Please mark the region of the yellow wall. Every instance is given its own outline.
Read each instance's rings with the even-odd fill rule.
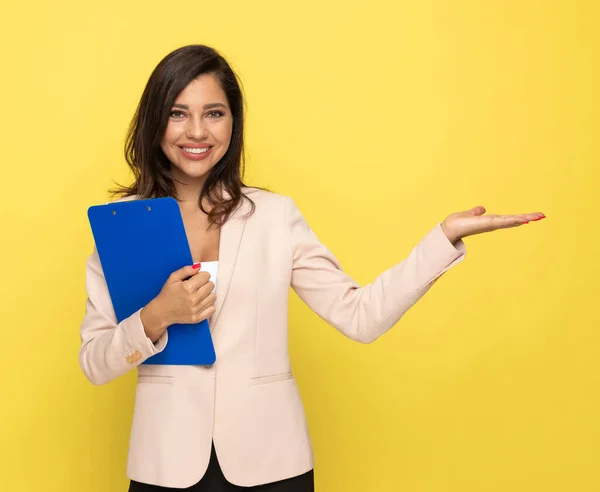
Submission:
[[[126,491],[125,464],[134,388],[133,373],[101,388],[86,382],[78,367],[78,330],[84,307],[84,263],[93,246],[85,209],[106,199],[112,180],[127,181],[128,175],[121,153],[124,133],[150,71],[167,52],[184,44],[202,42],[222,50],[242,75],[248,97],[249,182],[293,196],[315,231],[359,281],[366,282],[403,257],[432,226],[451,212],[482,204],[498,214],[542,210],[549,219],[520,228],[468,239],[469,259],[451,272],[388,334],[370,346],[355,344],[328,327],[292,295],[291,351],[315,446],[317,490],[441,492],[600,490],[600,316],[598,312],[598,212],[599,9],[594,1],[489,0],[307,1],[160,2],[153,0],[49,3],[37,0],[0,7],[2,164],[0,267],[1,324],[0,491]]]

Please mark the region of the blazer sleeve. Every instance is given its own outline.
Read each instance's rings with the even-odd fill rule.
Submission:
[[[86,377],[94,384],[98,385],[106,383],[124,374],[144,361],[151,356],[163,350],[167,342],[167,331],[154,344],[146,335],[140,317],[141,309],[118,324],[96,248],[93,253],[88,259],[86,266],[86,283],[87,297],[85,313],[80,329],[81,345],[79,355],[80,366]]]
[[[452,245],[438,223],[412,250],[407,258],[381,274],[372,283],[362,287],[343,271],[337,259],[318,239],[306,222],[292,199],[288,198],[286,204],[286,225],[289,232],[293,265],[291,286],[299,296],[314,312],[349,338],[364,343],[371,343],[394,326],[401,318],[430,288],[441,275],[464,259],[466,251],[462,239]]]

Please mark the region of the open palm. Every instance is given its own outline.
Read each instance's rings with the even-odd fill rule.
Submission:
[[[460,239],[472,235],[503,229],[516,227],[527,224],[531,221],[537,221],[546,218],[544,214],[539,212],[511,215],[503,215],[491,214],[485,215],[486,209],[482,206],[478,206],[469,210],[451,214],[446,218],[442,224],[443,231],[451,242],[455,242]]]

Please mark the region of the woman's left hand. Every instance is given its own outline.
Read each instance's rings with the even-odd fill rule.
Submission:
[[[540,212],[514,215],[497,215],[493,214],[485,215],[486,210],[483,206],[479,206],[466,211],[454,213],[448,216],[442,224],[442,229],[449,241],[453,243],[465,237],[482,233],[494,231],[498,229],[503,229],[516,227],[527,224],[531,221],[537,221],[546,218],[544,214]]]

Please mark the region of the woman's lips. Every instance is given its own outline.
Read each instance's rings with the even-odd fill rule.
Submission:
[[[207,147],[178,147],[181,154],[187,159],[195,161],[200,161],[205,159],[211,154],[213,147],[209,146]],[[197,152],[191,152],[185,149],[199,149],[201,152],[195,151]]]

